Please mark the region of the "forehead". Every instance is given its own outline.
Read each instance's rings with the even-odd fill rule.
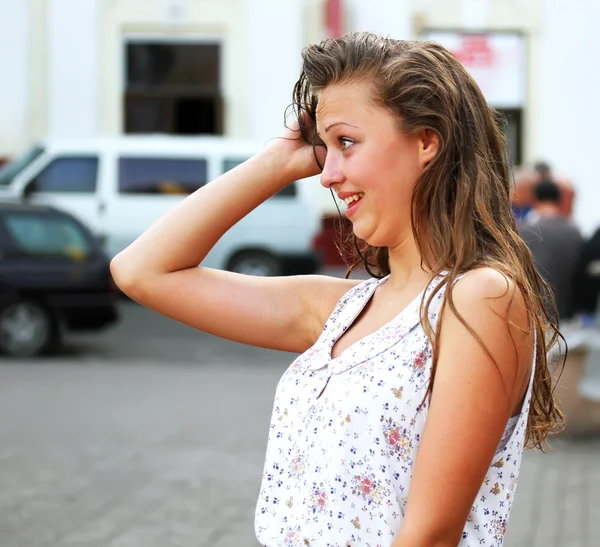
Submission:
[[[338,116],[359,115],[363,112],[373,111],[376,107],[373,100],[371,86],[366,83],[359,83],[353,83],[339,84],[327,86],[320,94],[316,115],[318,121],[334,116]]]

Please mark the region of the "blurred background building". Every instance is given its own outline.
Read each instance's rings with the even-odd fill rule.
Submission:
[[[95,0],[0,0],[0,46],[4,84],[0,92],[0,158],[9,159],[42,137],[80,137],[121,133],[214,134],[264,141],[278,134],[300,67],[300,50],[305,44],[348,31],[368,30],[403,39],[435,39],[450,48],[478,80],[490,104],[506,114],[511,157],[516,166],[543,158],[574,181],[577,192],[575,218],[587,234],[599,224],[596,203],[600,200],[597,167],[587,133],[600,116],[585,100],[600,86],[600,74],[589,65],[600,53],[600,42],[593,40],[600,7],[594,0],[353,0]],[[323,213],[336,211],[328,193],[314,191]]]

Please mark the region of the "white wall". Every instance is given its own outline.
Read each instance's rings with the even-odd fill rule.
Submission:
[[[72,137],[91,136],[97,133],[98,125],[98,106],[97,102],[98,90],[98,17],[97,0],[78,0],[76,10],[72,0],[51,0],[48,5],[48,47],[49,85],[48,132],[50,136]]]
[[[0,91],[0,157],[9,156],[21,151],[28,143],[29,95],[29,50],[28,45],[30,38],[28,19],[28,8],[26,0],[0,0],[0,59],[2,78],[2,85]]]
[[[251,98],[252,138],[263,140],[279,135],[283,129],[285,108],[292,102],[292,93],[294,84],[299,77],[301,65],[301,50],[304,45],[304,26],[303,22],[304,10],[302,0],[249,0],[249,19],[247,24],[250,30],[250,46],[248,59],[251,69],[247,83],[247,90]]]
[[[367,31],[398,39],[412,39],[412,20],[411,5],[409,0],[346,0],[345,5],[347,31]]]
[[[539,155],[551,163],[557,170],[572,179],[577,191],[575,207],[575,217],[588,232],[600,225],[600,169],[598,161],[598,129],[600,125],[600,112],[598,108],[598,98],[600,94],[600,73],[598,69],[600,56],[600,43],[597,38],[600,4],[595,0],[579,0],[575,2],[564,0],[546,2],[540,32],[540,74],[538,92],[540,114],[537,129],[539,141]]]

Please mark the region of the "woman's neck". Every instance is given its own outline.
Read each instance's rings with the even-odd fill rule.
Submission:
[[[388,248],[389,257],[390,279],[385,283],[394,288],[399,290],[408,285],[414,283],[424,283],[429,277],[431,272],[427,271],[422,263],[422,257],[414,239],[412,236],[406,238],[397,245]]]

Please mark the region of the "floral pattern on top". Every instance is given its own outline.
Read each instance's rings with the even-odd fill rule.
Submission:
[[[260,544],[269,547],[390,547],[402,524],[414,465],[428,411],[428,401],[425,397],[432,366],[431,347],[420,321],[421,300],[433,292],[442,278],[437,278],[398,315],[379,329],[348,347],[336,358],[331,357],[333,345],[356,319],[384,279],[369,279],[352,288],[336,305],[316,343],[296,359],[282,376],[276,390],[262,481],[255,514],[255,531]],[[531,379],[521,414],[510,419],[465,525],[459,547],[483,546],[498,547],[502,545],[518,479],[532,388]],[[435,295],[429,308],[429,319],[435,329],[445,290],[443,286]]]

